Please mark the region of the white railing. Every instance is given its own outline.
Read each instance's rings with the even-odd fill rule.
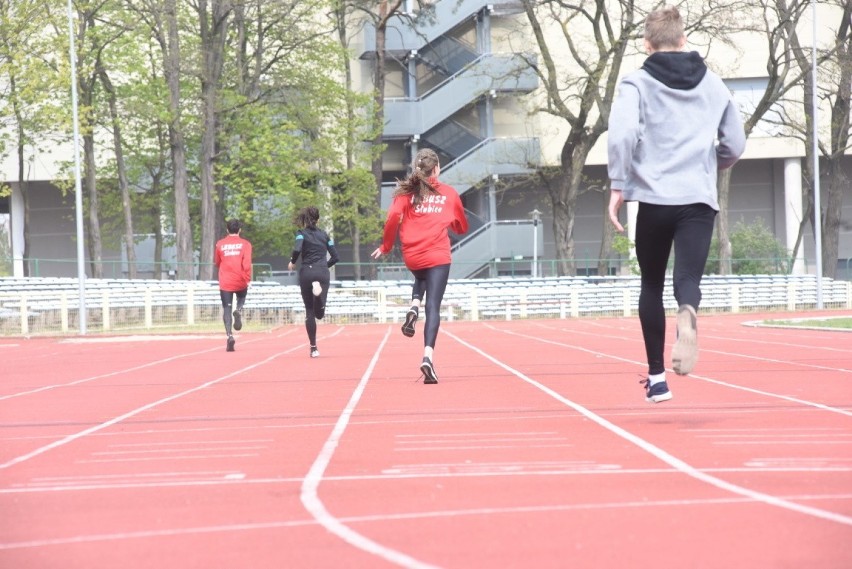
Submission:
[[[441,310],[446,321],[529,318],[562,318],[592,316],[634,316],[638,302],[639,282],[638,277],[553,277],[537,279],[498,278],[492,279],[450,280]],[[152,331],[222,331],[222,311],[217,283],[210,282],[100,280],[91,279],[86,282],[84,301],[89,333],[109,333]],[[19,336],[75,334],[78,326],[79,296],[75,279],[32,278],[28,279],[0,278],[0,335]],[[702,283],[702,312],[792,311],[816,308],[816,277],[775,275],[771,276],[706,276]],[[329,292],[325,322],[338,324],[399,322],[404,315],[410,298],[411,280],[404,279],[396,281],[336,281]],[[270,282],[252,283],[244,311],[245,331],[303,323],[304,310],[298,286]],[[823,307],[852,309],[852,282],[823,279]],[[669,282],[666,294],[668,311],[676,310]]]

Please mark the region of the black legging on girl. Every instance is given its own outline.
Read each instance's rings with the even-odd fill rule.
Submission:
[[[316,346],[316,319],[322,319],[324,315],[330,280],[330,272],[324,261],[316,264],[302,265],[299,271],[299,282],[301,295],[304,303],[306,313],[305,324],[309,340],[311,346]],[[312,284],[315,280],[321,283],[322,293],[319,297],[313,296]]]
[[[425,309],[424,342],[425,346],[434,348],[440,324],[440,310],[443,297],[449,279],[450,263],[422,269],[411,270],[415,280],[412,290],[412,299],[418,299],[423,301],[425,291]]]

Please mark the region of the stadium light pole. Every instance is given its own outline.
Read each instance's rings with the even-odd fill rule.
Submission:
[[[817,296],[817,309],[823,309],[822,280],[823,264],[822,260],[821,209],[818,132],[818,112],[817,45],[817,0],[811,0],[813,27],[812,52],[812,78],[813,90],[812,94],[813,138],[813,168],[814,178],[813,182],[814,194],[814,219],[815,249],[817,280],[816,292]]]
[[[538,247],[537,228],[541,218],[542,212],[536,209],[529,213],[532,216],[534,232],[533,230],[533,254],[532,275],[533,279],[538,277]]]
[[[74,24],[72,6],[72,0],[67,1],[67,11],[69,35],[69,45],[72,103],[75,188],[76,204],[77,265],[79,302],[78,315],[80,335],[86,335],[86,317],[87,313],[85,301],[85,249],[84,245],[82,192],[80,170],[79,135],[79,129],[76,68],[76,54],[74,36]]]

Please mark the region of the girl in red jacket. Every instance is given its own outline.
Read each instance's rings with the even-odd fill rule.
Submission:
[[[239,331],[242,327],[241,311],[246,299],[248,287],[252,278],[252,244],[241,236],[242,223],[236,219],[230,219],[226,224],[228,235],[216,243],[214,254],[214,262],[218,269],[218,276],[221,300],[223,308],[223,320],[227,336],[226,351],[234,352],[235,341],[231,330],[233,321],[233,329]],[[232,312],[234,297],[236,295],[236,307]]]
[[[448,229],[459,235],[468,231],[468,222],[459,196],[455,189],[439,181],[440,167],[437,154],[432,149],[421,149],[414,158],[411,175],[399,182],[387,215],[382,244],[370,255],[376,259],[391,251],[398,231],[404,262],[415,278],[412,290],[412,303],[402,327],[402,333],[409,338],[415,334],[414,326],[419,316],[419,308],[425,297],[424,356],[420,368],[426,384],[437,384],[437,376],[432,362],[433,352],[440,324],[440,309],[450,272],[451,252]]]

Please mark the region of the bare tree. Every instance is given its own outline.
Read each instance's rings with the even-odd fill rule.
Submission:
[[[615,10],[606,2],[582,3],[574,5],[546,0],[522,0],[523,5],[538,47],[540,62],[528,61],[541,78],[545,94],[545,103],[537,111],[555,116],[565,121],[568,131],[561,152],[561,175],[556,184],[547,185],[553,208],[553,224],[559,275],[576,275],[574,234],[575,212],[586,161],[593,146],[605,131],[624,55],[636,34],[640,20],[632,1],[619,1]],[[571,55],[571,62],[577,65],[579,74],[568,78],[564,68],[557,60],[558,55],[566,51]],[[559,32],[559,41],[565,46],[552,46],[546,28],[551,26]]]
[[[168,139],[171,168],[174,205],[174,226],[176,250],[176,278],[183,280],[195,279],[193,236],[190,220],[186,139],[182,118],[181,69],[181,51],[178,0],[125,0],[127,7],[132,9],[151,31],[153,37],[159,46],[162,59],[163,74],[168,94]]]
[[[561,151],[561,182],[549,190],[553,212],[553,228],[560,274],[575,274],[574,218],[586,161],[594,145],[606,130],[610,112],[624,58],[634,41],[640,37],[648,4],[626,0],[611,3],[604,0],[577,3],[560,0],[522,0],[538,49],[538,61],[527,62],[538,73],[543,85],[545,101],[535,112],[551,114],[564,121],[568,129]],[[725,34],[733,28],[734,15],[743,3],[738,0],[711,3],[699,2],[682,2],[680,6],[685,15],[687,33],[695,33],[711,41],[728,41]],[[567,65],[556,58],[565,53],[571,55]]]
[[[225,57],[225,50],[233,8],[232,3],[228,0],[198,0],[196,7],[199,20],[199,33],[201,45],[201,137],[200,160],[201,215],[200,279],[209,280],[213,278],[213,251],[216,239],[217,215],[214,165],[217,158],[217,138],[219,134],[219,96]]]
[[[137,276],[137,264],[136,260],[132,206],[130,194],[130,190],[121,135],[121,127],[118,112],[118,106],[115,88],[106,69],[99,68],[99,78],[106,94],[109,110],[119,189],[121,196],[122,209],[124,221],[124,244],[128,267],[128,277],[134,280]]]
[[[822,248],[823,275],[835,279],[839,252],[839,236],[842,223],[842,204],[844,191],[848,186],[848,179],[842,165],[842,161],[850,146],[850,109],[852,105],[852,37],[850,30],[852,19],[852,2],[846,0],[843,4],[843,10],[838,13],[839,19],[834,46],[834,56],[823,78],[829,91],[823,96],[830,103],[829,142],[828,148],[822,146],[821,153],[825,158],[827,174],[827,198],[822,227],[823,231]]]
[[[745,113],[744,126],[746,137],[750,136],[759,123],[781,102],[791,89],[801,86],[804,72],[800,69],[792,55],[797,26],[810,0],[764,0],[752,8],[758,13],[758,21],[753,25],[747,21],[743,23],[744,29],[763,35],[767,41],[767,58],[766,63],[767,83],[763,93],[753,108],[741,109]],[[716,223],[719,265],[720,274],[729,274],[731,265],[731,249],[728,210],[732,169],[727,169],[719,172],[718,183],[718,198],[720,209]],[[771,124],[777,119],[773,115],[767,122]]]
[[[819,52],[816,63],[819,74],[819,85],[814,85],[811,49],[802,45],[798,34],[794,31],[791,35],[791,52],[801,72],[802,82],[801,117],[786,109],[779,122],[795,136],[799,136],[805,143],[805,164],[804,168],[806,209],[801,223],[796,249],[799,247],[808,223],[815,232],[815,215],[821,215],[822,239],[823,244],[822,255],[823,275],[832,278],[836,275],[839,241],[839,231],[842,224],[842,196],[848,180],[841,166],[841,160],[850,147],[850,84],[852,80],[852,43],[850,36],[850,19],[852,15],[852,4],[847,0],[838,0],[831,4],[838,9],[829,12],[838,24],[831,43]],[[818,151],[827,167],[827,201],[824,212],[816,212],[814,194],[815,183],[813,135],[820,125],[815,125],[811,106],[815,90],[819,87],[822,91],[821,98],[830,105],[829,144],[818,144]]]

